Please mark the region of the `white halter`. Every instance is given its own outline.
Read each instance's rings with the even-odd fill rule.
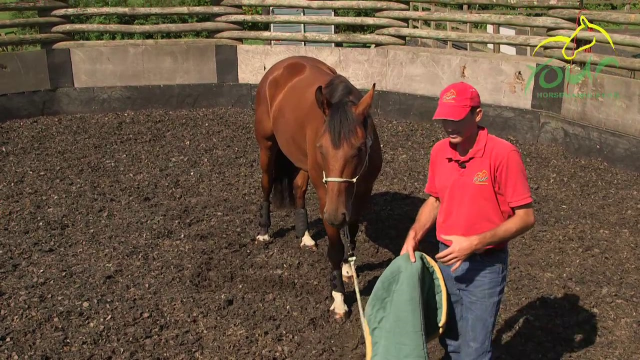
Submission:
[[[323,172],[323,182],[325,185],[329,182],[350,182],[355,184],[357,180],[367,166],[368,164],[368,160],[370,151],[370,146],[372,143],[372,139],[369,135],[366,140],[366,144],[367,154],[365,160],[365,162],[359,173],[356,177],[351,179],[341,178],[327,178],[324,169]]]

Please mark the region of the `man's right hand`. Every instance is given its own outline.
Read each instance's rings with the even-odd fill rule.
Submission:
[[[414,229],[410,229],[408,233],[404,244],[400,254],[401,255],[408,253],[411,261],[413,263],[416,261],[414,252],[415,252],[418,247],[418,241],[417,235]]]
[[[411,262],[416,262],[414,251],[418,250],[418,244],[421,238],[420,234],[424,234],[436,221],[440,203],[439,198],[430,196],[421,207],[414,223],[408,233],[403,247],[400,254],[401,255],[409,253]]]

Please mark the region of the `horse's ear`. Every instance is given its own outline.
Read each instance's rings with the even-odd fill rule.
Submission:
[[[365,117],[368,113],[370,109],[373,102],[373,100],[375,89],[375,84],[374,82],[371,88],[368,93],[364,96],[355,108],[355,112],[358,116],[360,118],[364,119]]]
[[[315,95],[317,105],[321,111],[322,111],[325,116],[328,116],[330,104],[329,100],[324,96],[323,91],[323,86],[321,85],[316,88]]]

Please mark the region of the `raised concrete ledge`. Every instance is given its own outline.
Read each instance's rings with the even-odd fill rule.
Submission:
[[[34,50],[36,51],[14,52],[0,53],[0,94],[29,91],[42,90],[50,88],[49,74],[47,62],[47,55],[45,50]]]

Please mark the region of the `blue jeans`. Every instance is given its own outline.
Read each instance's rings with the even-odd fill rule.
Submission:
[[[473,254],[466,259],[452,275],[451,269],[454,265],[448,266],[438,263],[447,287],[448,297],[448,308],[446,328],[439,340],[445,351],[444,359],[459,360],[489,360],[492,356],[492,339],[496,321],[505,287],[508,269],[508,249],[490,251],[479,254]],[[439,250],[441,252],[447,249],[447,245],[440,243]]]

